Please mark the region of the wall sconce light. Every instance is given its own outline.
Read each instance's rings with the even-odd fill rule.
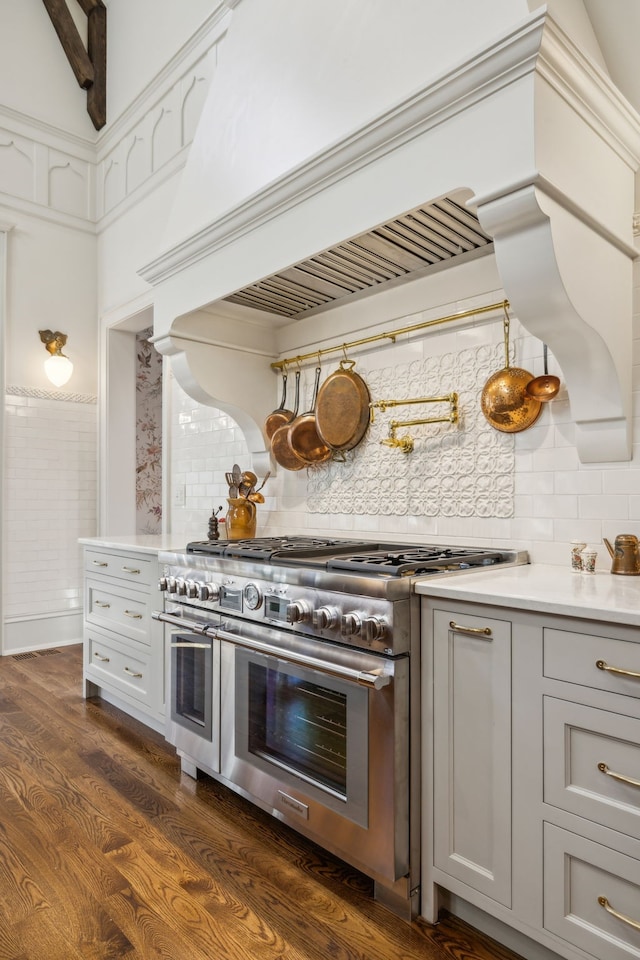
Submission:
[[[39,331],[41,340],[45,345],[46,349],[50,355],[44,362],[45,373],[51,382],[58,387],[63,386],[71,377],[73,370],[73,365],[69,358],[62,353],[62,347],[67,343],[67,335],[49,330]]]

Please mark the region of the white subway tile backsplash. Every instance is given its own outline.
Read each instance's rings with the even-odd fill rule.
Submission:
[[[628,497],[619,495],[615,496],[607,496],[603,495],[597,496],[584,495],[579,497],[579,516],[586,519],[599,518],[604,521],[609,520],[623,520],[629,517],[629,502]]]
[[[96,521],[96,467],[97,427],[95,402],[63,401],[48,397],[34,397],[9,393],[5,397],[5,410],[21,412],[20,416],[9,415],[5,421],[4,481],[5,485],[5,591],[4,613],[7,618],[19,618],[39,613],[51,613],[81,607],[81,558],[75,538],[94,534]]]

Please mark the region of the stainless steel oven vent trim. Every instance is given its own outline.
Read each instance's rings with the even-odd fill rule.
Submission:
[[[351,298],[368,290],[422,273],[443,263],[478,252],[490,252],[493,248],[492,238],[482,229],[475,214],[452,198],[446,197],[436,202],[422,206],[351,240],[345,242],[248,286],[225,298],[229,302],[289,318],[294,318],[346,298]]]

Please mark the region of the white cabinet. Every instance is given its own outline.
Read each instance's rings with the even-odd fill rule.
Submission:
[[[640,958],[640,631],[628,626],[437,598],[423,598],[423,915],[433,922],[439,902],[471,904],[491,921],[483,927],[499,939],[502,926],[490,927],[496,919],[529,939],[509,944],[527,957],[535,952],[525,944],[533,940],[560,957],[605,960]]]
[[[151,617],[152,610],[159,606],[157,554],[126,549],[84,546],[84,668],[85,696],[100,695],[158,731],[164,729],[164,643],[162,626]]]

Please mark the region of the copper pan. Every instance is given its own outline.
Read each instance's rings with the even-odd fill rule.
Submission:
[[[543,350],[544,375],[536,377],[527,385],[526,390],[527,395],[542,402],[547,402],[553,400],[557,395],[559,391],[561,383],[559,377],[548,374],[548,351],[547,344],[543,343]]]
[[[481,396],[481,408],[485,417],[492,427],[502,432],[513,433],[528,429],[538,418],[542,408],[540,400],[530,397],[527,392],[527,386],[533,379],[532,374],[521,368],[509,366],[509,318],[505,307],[504,332],[505,354],[505,367],[494,373],[484,385]]]
[[[287,375],[286,370],[283,370],[282,378],[283,386],[282,398],[279,407],[270,413],[265,421],[264,430],[268,440],[270,440],[277,428],[291,421],[294,417],[294,413],[286,408],[287,382]],[[299,370],[296,377],[299,379]]]
[[[321,369],[318,364],[315,371],[315,380],[311,409],[297,417],[289,424],[289,443],[295,454],[309,465],[326,461],[332,456],[332,448],[325,444],[319,435],[317,428],[315,412]]]
[[[285,469],[295,471],[299,470],[308,465],[295,452],[291,447],[289,440],[289,431],[290,423],[286,422],[275,430],[271,438],[271,451],[273,456],[277,463]],[[294,400],[293,421],[298,414],[299,400],[300,371],[298,370],[296,374],[295,401]]]
[[[320,388],[317,399],[315,416],[317,430],[320,438],[334,453],[353,449],[363,438],[369,424],[369,413],[370,395],[366,384],[362,377],[354,371],[355,361],[344,359],[340,363],[339,368],[326,379]]]

